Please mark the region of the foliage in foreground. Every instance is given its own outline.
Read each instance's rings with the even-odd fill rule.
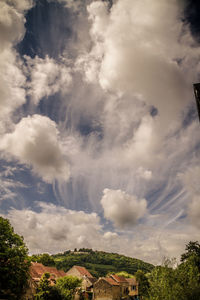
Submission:
[[[62,277],[57,279],[56,284],[52,286],[50,282],[50,275],[49,273],[45,273],[42,277],[38,286],[37,292],[35,295],[35,300],[72,300],[74,297],[75,293],[80,286],[82,281],[76,277],[70,276]]]
[[[27,260],[28,250],[25,245],[22,237],[15,233],[10,223],[7,219],[0,217],[0,297],[8,299],[21,299],[23,293],[27,285],[28,274],[29,270],[29,264]]]
[[[35,300],[62,300],[62,298],[59,292],[55,287],[50,284],[50,279],[49,281],[50,275],[49,273],[44,273],[40,281],[37,289],[37,293],[35,295]]]
[[[154,268],[152,272],[146,275],[142,271],[138,271],[135,275],[139,282],[139,291],[142,299],[149,300],[199,300],[200,298],[200,244],[197,242],[190,242],[186,247],[186,252],[181,257],[182,263],[175,268],[172,267],[173,263],[171,264],[170,260],[166,261],[163,266],[158,266]]]

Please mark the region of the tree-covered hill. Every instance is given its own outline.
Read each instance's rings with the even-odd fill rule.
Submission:
[[[33,256],[32,259],[47,265],[54,265],[57,269],[62,269],[67,272],[73,265],[78,265],[86,267],[93,276],[97,277],[104,276],[110,272],[116,273],[121,271],[125,271],[131,274],[133,274],[139,269],[145,272],[150,272],[154,266],[141,260],[114,253],[109,253],[101,251],[94,251],[91,249],[87,249],[83,248],[78,251],[75,248],[75,251],[66,251],[63,253],[56,254],[51,256],[45,254],[38,256]]]

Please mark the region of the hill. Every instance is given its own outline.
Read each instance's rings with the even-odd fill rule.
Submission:
[[[62,253],[57,254],[49,256],[50,255],[45,254],[38,256],[33,256],[31,260],[36,260],[41,262],[47,265],[54,265],[57,269],[62,269],[67,272],[73,265],[78,265],[86,267],[93,276],[98,277],[104,276],[110,272],[116,273],[121,271],[125,271],[128,273],[133,274],[139,269],[145,272],[150,272],[154,267],[153,265],[145,262],[141,260],[129,257],[115,253],[111,253],[100,251],[93,251],[92,249],[88,249],[82,248],[82,249],[71,251],[69,250]]]

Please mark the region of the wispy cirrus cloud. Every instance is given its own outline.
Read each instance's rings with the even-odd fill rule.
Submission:
[[[43,253],[41,252],[55,253],[62,252],[71,249],[83,247],[87,247],[99,250],[110,251],[114,251],[123,254],[139,258],[152,263],[158,264],[162,262],[163,257],[175,257],[179,258],[179,254],[184,251],[185,243],[188,242],[188,237],[195,240],[198,239],[198,231],[193,228],[179,222],[175,222],[174,227],[164,228],[161,222],[156,224],[160,227],[157,231],[152,225],[159,216],[153,216],[149,219],[149,223],[141,225],[128,233],[124,231],[119,234],[115,232],[106,230],[100,220],[100,217],[94,213],[88,213],[81,211],[70,210],[60,206],[48,203],[38,202],[36,207],[40,209],[39,213],[29,208],[20,210],[14,209],[10,209],[6,215],[17,233],[24,236],[27,245],[31,253]],[[20,225],[23,219],[23,227]]]

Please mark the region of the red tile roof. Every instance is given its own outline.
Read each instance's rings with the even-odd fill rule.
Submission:
[[[76,268],[83,277],[84,275],[90,278],[94,278],[93,277],[85,267],[78,266],[74,266],[74,268]]]
[[[119,283],[114,280],[111,278],[107,277],[103,277],[102,279],[109,283],[111,285],[115,286],[119,286]]]
[[[30,275],[33,280],[37,280],[37,281],[41,279],[42,275],[47,272],[51,274],[50,279],[57,279],[57,278],[66,276],[66,274],[65,272],[61,270],[57,270],[56,268],[52,267],[44,266],[43,264],[39,263],[32,262],[31,264],[30,271]]]
[[[117,282],[122,283],[127,282],[126,278],[121,276],[119,276],[115,274],[112,274],[109,276]]]

